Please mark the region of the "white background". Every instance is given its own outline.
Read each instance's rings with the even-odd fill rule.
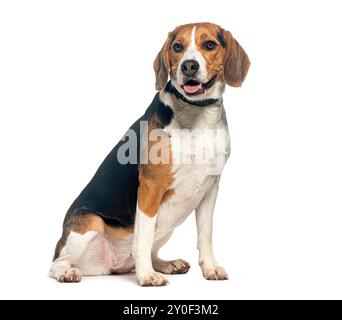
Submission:
[[[154,299],[321,298],[342,298],[342,198],[342,164],[341,33],[342,27],[340,1],[189,1],[17,1],[0,2],[0,127],[1,145],[0,188],[1,201],[0,262],[0,298],[63,298]],[[195,221],[193,215],[175,233],[172,239],[163,250],[163,257],[187,259],[193,265],[188,275],[168,277],[171,285],[161,288],[139,288],[133,275],[83,279],[81,284],[59,284],[47,276],[56,241],[60,235],[63,217],[68,207],[92,176],[100,163],[132,123],[143,113],[155,94],[152,64],[169,31],[179,24],[200,21],[212,21],[230,30],[249,54],[252,64],[244,86],[239,89],[227,88],[224,99],[232,141],[232,154],[224,173],[216,209],[214,238],[217,258],[230,274],[230,282],[207,282],[201,276],[197,261]]]

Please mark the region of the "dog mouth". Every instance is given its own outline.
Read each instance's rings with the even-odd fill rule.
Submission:
[[[218,75],[214,75],[209,81],[205,83],[201,83],[195,80],[191,79],[189,80],[183,85],[181,87],[187,95],[193,96],[196,95],[204,94],[206,90],[207,90],[212,87],[216,80],[217,76]]]

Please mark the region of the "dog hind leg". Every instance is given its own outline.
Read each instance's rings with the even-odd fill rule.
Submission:
[[[87,250],[89,244],[92,240],[96,238],[97,232],[93,231],[89,231],[82,235],[75,232],[71,232],[67,238],[65,245],[60,251],[59,255],[53,262],[51,268],[49,272],[49,276],[56,279],[61,282],[79,282],[81,279],[81,277],[85,270],[81,270],[78,266],[79,261],[83,255]]]
[[[101,218],[92,214],[80,215],[82,216],[74,215],[67,216],[62,237],[58,243],[56,249],[55,257],[49,272],[49,276],[56,279],[61,282],[79,282],[82,276],[90,275],[94,276],[103,275],[107,275],[119,268],[124,269],[130,269],[135,266],[128,260],[131,245],[130,244],[129,231],[125,230],[115,229],[107,226]]]

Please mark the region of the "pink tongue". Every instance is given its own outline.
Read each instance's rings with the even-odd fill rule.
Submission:
[[[184,85],[184,87],[183,87],[185,92],[188,93],[195,93],[201,89],[201,84],[197,84],[199,85],[192,86],[188,85]]]

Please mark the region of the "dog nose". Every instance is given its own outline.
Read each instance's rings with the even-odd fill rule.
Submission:
[[[199,64],[197,61],[193,60],[186,60],[182,63],[181,68],[181,70],[184,75],[189,77],[190,76],[194,76],[197,72],[199,69]]]

